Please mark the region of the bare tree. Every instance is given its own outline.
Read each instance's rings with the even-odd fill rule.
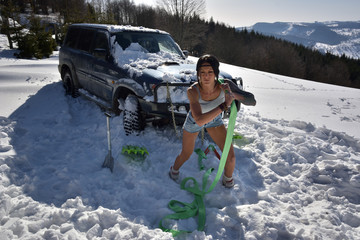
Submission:
[[[175,23],[174,27],[176,30],[177,39],[181,45],[183,42],[185,34],[185,28],[186,22],[188,22],[191,17],[195,15],[199,16],[205,13],[205,0],[156,0],[159,7],[164,9],[167,13],[175,17]]]
[[[112,1],[108,6],[113,15],[115,20],[117,24],[131,24],[129,25],[135,24],[135,13],[136,7],[133,1],[127,0],[118,0],[116,1]]]
[[[183,19],[189,18],[193,15],[201,15],[205,13],[205,0],[157,0],[158,5],[166,10],[169,14],[177,16]]]

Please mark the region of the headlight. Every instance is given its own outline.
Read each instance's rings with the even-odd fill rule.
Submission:
[[[156,84],[149,84],[150,89],[153,95],[154,95],[154,90],[156,86]]]
[[[186,107],[184,106],[180,106],[179,108],[179,112],[187,112],[186,109]]]

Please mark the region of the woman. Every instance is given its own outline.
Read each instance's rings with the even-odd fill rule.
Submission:
[[[205,55],[199,58],[196,66],[198,81],[188,88],[187,93],[190,104],[190,110],[183,126],[183,130],[182,151],[177,157],[173,165],[170,169],[169,176],[176,181],[179,177],[179,169],[190,157],[194,150],[196,139],[202,128],[206,128],[208,133],[221,150],[223,150],[227,131],[223,123],[221,113],[229,107],[235,98],[246,105],[255,105],[256,102],[252,94],[241,90],[231,81],[226,80],[223,84],[218,83],[219,69],[219,61],[213,55]],[[225,187],[230,188],[234,186],[234,181],[232,176],[235,166],[235,156],[233,146],[231,145],[225,166],[222,182]]]

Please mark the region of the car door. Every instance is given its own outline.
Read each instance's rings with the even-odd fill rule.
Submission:
[[[97,96],[109,102],[112,99],[113,83],[115,80],[119,79],[117,72],[111,70],[113,67],[113,62],[110,58],[109,36],[108,31],[98,30],[95,37],[91,52],[92,52],[91,68],[89,72],[90,75],[89,80],[91,83],[91,92]]]
[[[95,35],[95,31],[92,29],[83,28],[81,29],[80,30],[80,38],[77,45],[78,53],[75,60],[74,61],[76,65],[76,72],[80,85],[86,90],[91,91],[91,83],[89,80],[90,76],[89,72],[92,68],[91,64],[91,60],[92,56],[90,52],[92,43],[93,40]]]

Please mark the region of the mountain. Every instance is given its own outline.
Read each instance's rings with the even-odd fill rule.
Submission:
[[[260,22],[250,27],[246,27],[247,30],[253,30],[260,33],[303,45],[310,48],[315,49],[323,53],[328,52],[340,56],[344,54],[348,57],[356,59],[360,59],[360,21],[350,21],[348,22],[333,21],[329,22],[300,23],[290,22],[280,22],[270,23]],[[245,28],[237,28],[239,31]]]

